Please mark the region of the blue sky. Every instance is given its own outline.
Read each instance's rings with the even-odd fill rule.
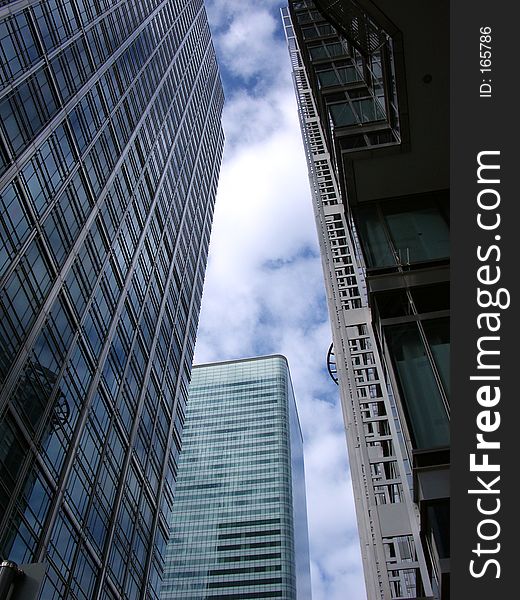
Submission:
[[[282,352],[288,358],[304,436],[313,600],[365,600],[365,596],[345,439],[337,388],[326,372],[326,356],[331,339],[320,260],[305,161],[299,128],[289,60],[279,10],[285,4],[275,0],[207,0],[206,4],[219,61],[226,99],[223,121],[226,143],[217,199],[195,358],[196,363]]]

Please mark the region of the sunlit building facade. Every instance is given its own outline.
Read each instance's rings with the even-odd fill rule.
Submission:
[[[414,3],[385,0],[291,0],[283,15],[289,45],[303,137],[307,156],[334,341],[329,354],[329,367],[340,388],[368,596],[369,600],[399,598],[449,598],[449,256],[449,3],[441,2]]]
[[[230,599],[274,598],[297,600],[311,600],[311,595],[302,436],[287,361],[283,356],[264,357],[196,366],[193,370],[171,526],[171,536],[166,553],[166,566],[160,600],[225,598]]]
[[[87,2],[81,0],[18,2],[0,2],[0,558],[20,563],[43,563],[46,573],[40,595],[46,599],[158,599],[177,466],[223,141],[221,122],[223,95],[203,0],[134,0]]]

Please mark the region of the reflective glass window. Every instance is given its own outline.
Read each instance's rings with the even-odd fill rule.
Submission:
[[[400,325],[384,327],[385,335],[401,389],[408,418],[408,423],[414,438],[414,447],[421,449],[439,447],[449,445],[450,430],[448,416],[428,357],[416,323],[408,323]]]

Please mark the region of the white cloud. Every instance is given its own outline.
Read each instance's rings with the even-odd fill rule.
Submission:
[[[278,69],[279,61],[287,58],[282,54],[283,49],[275,37],[279,24],[277,20],[266,9],[261,9],[250,12],[246,10],[235,17],[226,31],[221,35],[220,44],[223,60],[226,61],[231,72],[248,80],[255,76],[265,76],[266,72],[274,72]]]
[[[276,0],[247,1],[241,0],[212,0],[206,4],[214,41],[216,45],[220,63],[226,71],[225,75],[240,79],[243,83],[260,90],[265,90],[271,82],[279,77],[288,79],[289,71],[280,68],[284,63],[288,63],[288,57],[281,31],[280,7],[287,3]]]
[[[271,10],[272,14],[276,14],[276,9],[287,4],[286,2],[280,2],[280,0],[260,0],[249,2],[242,0],[206,0],[206,7],[211,27],[214,34],[223,28],[232,24],[233,20],[238,16],[253,13],[259,10]]]
[[[224,82],[228,84],[224,117],[226,146],[219,187],[196,351],[196,363],[232,359],[264,353],[282,353],[288,357],[305,443],[307,502],[314,600],[363,600],[365,596],[356,523],[346,453],[346,444],[337,389],[326,373],[325,360],[331,338],[306,167],[290,73],[290,66],[278,14],[279,1],[214,0],[207,5]]]

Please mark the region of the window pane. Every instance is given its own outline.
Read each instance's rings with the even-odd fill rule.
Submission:
[[[364,99],[353,101],[354,110],[362,123],[385,119],[385,114],[380,105],[374,98],[364,98]]]
[[[312,60],[317,60],[339,56],[343,56],[347,54],[343,46],[338,42],[334,42],[326,44],[322,44],[318,46],[308,48]]]
[[[360,238],[367,262],[369,267],[379,267],[395,265],[395,260],[392,255],[382,222],[380,221],[376,207],[372,206],[358,208],[357,215],[357,223],[359,228]]]
[[[328,71],[323,71],[318,73],[318,77],[320,85],[320,87],[325,87],[337,85],[339,84],[338,78],[335,71],[330,70]]]
[[[384,215],[392,238],[395,244],[396,249],[401,251],[402,261],[414,262],[449,257],[449,230],[448,225],[436,206],[404,210]]]
[[[339,67],[338,70],[339,76],[342,83],[348,83],[362,80],[356,68],[354,67]]]
[[[324,46],[319,46],[315,47],[309,48],[310,55],[312,60],[317,60],[327,58],[328,56],[326,49]]]
[[[329,70],[318,72],[318,76],[320,87],[326,87],[345,84],[361,80],[357,71],[354,67],[340,67],[335,70]]]
[[[355,116],[351,106],[349,102],[345,102],[343,103],[333,104],[329,106],[329,110],[333,121],[335,126],[348,126],[357,123],[357,120]]]
[[[449,445],[449,420],[433,372],[430,362],[415,323],[408,323],[401,325],[386,327],[385,332],[408,415],[408,422],[414,438],[415,448],[422,449],[445,446]]]
[[[423,325],[438,371],[441,378],[446,395],[450,396],[450,336],[449,317],[439,319],[424,321]]]
[[[442,282],[440,283],[415,287],[411,290],[414,302],[418,313],[423,313],[446,310],[450,310],[450,284],[447,282]]]

